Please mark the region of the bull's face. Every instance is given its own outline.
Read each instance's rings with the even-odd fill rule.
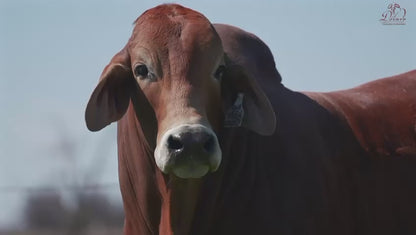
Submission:
[[[167,174],[173,174],[181,178],[198,178],[218,169],[222,156],[217,134],[224,124],[231,126],[244,126],[263,134],[273,131],[275,122],[274,114],[267,99],[255,83],[246,76],[240,70],[226,64],[226,58],[220,38],[208,20],[198,13],[176,5],[163,5],[145,12],[136,22],[132,36],[124,49],[116,55],[105,69],[87,107],[86,114],[87,127],[91,130],[99,130],[110,123],[121,118],[127,108],[131,98],[136,110],[140,110],[144,99],[153,111],[157,126],[157,133],[152,141],[156,143],[154,154],[156,164],[161,171]],[[235,109],[228,113],[229,108]],[[149,123],[142,123],[143,127]]]
[[[157,166],[165,173],[172,173],[183,178],[192,178],[204,176],[209,170],[216,171],[221,161],[221,152],[217,138],[213,130],[219,128],[219,118],[222,112],[221,105],[220,81],[224,68],[223,51],[220,39],[209,22],[200,15],[195,14],[196,19],[192,21],[179,20],[177,15],[165,15],[161,18],[148,13],[138,19],[129,47],[132,70],[136,81],[154,109],[158,123],[157,144],[154,154]]]

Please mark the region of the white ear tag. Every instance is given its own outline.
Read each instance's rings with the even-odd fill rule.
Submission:
[[[240,127],[242,124],[243,119],[244,115],[243,102],[244,94],[242,93],[238,93],[237,97],[233,105],[226,111],[224,123],[224,127]]]

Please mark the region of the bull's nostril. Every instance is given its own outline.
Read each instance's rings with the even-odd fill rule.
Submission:
[[[209,153],[210,153],[214,150],[215,142],[214,138],[211,135],[205,143],[204,146],[204,150]]]
[[[179,138],[172,136],[170,136],[167,141],[168,145],[168,148],[172,150],[180,150],[184,148],[183,144],[179,139]]]

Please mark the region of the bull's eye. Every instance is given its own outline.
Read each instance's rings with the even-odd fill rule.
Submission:
[[[142,65],[137,65],[134,70],[134,73],[136,77],[139,77],[146,78],[149,74],[148,68],[144,65],[140,64]]]
[[[226,67],[224,65],[220,65],[217,69],[215,73],[214,72],[214,77],[219,80],[221,79],[225,71]]]

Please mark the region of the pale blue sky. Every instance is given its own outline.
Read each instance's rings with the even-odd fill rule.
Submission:
[[[10,222],[15,216],[25,194],[19,191],[2,191],[2,188],[10,186],[69,185],[76,183],[81,184],[87,179],[100,183],[117,183],[116,139],[115,124],[98,133],[87,132],[84,122],[84,113],[85,106],[103,68],[117,51],[123,47],[130,35],[133,21],[145,10],[165,1],[113,0],[0,0],[0,223],[0,227]],[[175,1],[203,13],[213,22],[232,24],[254,33],[266,42],[274,54],[278,70],[282,75],[284,85],[295,90],[327,91],[352,87],[367,81],[416,69],[416,2],[412,0],[395,1],[407,10],[406,25],[398,26],[385,26],[378,21],[390,1],[323,1],[283,1],[211,0],[206,1]],[[114,187],[113,194],[117,194],[118,187]]]

